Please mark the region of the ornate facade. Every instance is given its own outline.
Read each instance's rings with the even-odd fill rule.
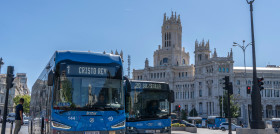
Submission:
[[[238,119],[244,123],[247,124],[250,115],[248,111],[251,108],[250,95],[247,96],[246,87],[252,85],[252,68],[247,67],[247,71],[246,75],[243,67],[234,67],[233,54],[232,50],[229,51],[227,56],[223,57],[219,57],[215,48],[213,53],[211,53],[209,41],[195,41],[194,45],[195,47],[194,55],[195,59],[195,65],[189,63],[189,52],[186,52],[184,47],[182,47],[182,29],[180,15],[173,14],[173,11],[172,14],[169,18],[164,14],[163,24],[161,29],[162,35],[162,45],[159,45],[153,56],[154,60],[153,66],[149,66],[149,60],[145,59],[145,65],[144,69],[133,70],[133,79],[137,80],[160,81],[169,83],[170,89],[174,91],[175,95],[175,102],[172,106],[172,110],[174,110],[176,105],[181,105],[181,109],[184,109],[189,112],[195,107],[200,117],[215,116],[220,116],[220,107],[223,105],[219,103],[219,99],[224,93],[222,79],[226,76],[230,76],[230,80],[233,84],[234,96],[234,101],[240,105],[240,116]],[[280,74],[280,67],[263,67],[261,68],[257,68],[258,76],[263,76],[265,79],[265,90],[261,91],[262,97],[264,118],[280,117],[280,103],[279,94]]]
[[[8,113],[13,112],[14,112],[15,109],[14,108],[15,105],[13,101],[13,98],[18,95],[29,95],[30,93],[30,92],[27,86],[27,78],[25,73],[17,73],[15,78],[13,82],[14,86],[9,90],[8,107]],[[6,74],[0,74],[0,114],[2,115],[4,112],[4,107],[6,91]]]

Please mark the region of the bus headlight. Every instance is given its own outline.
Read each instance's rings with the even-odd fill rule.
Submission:
[[[111,128],[116,128],[125,127],[125,121],[121,121],[123,122],[118,123],[115,125],[111,126]]]
[[[70,129],[71,127],[61,123],[54,121],[51,122],[51,123],[54,128],[66,129]]]

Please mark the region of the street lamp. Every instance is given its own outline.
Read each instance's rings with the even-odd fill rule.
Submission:
[[[243,40],[243,45],[241,45],[235,42],[233,42],[233,46],[237,46],[241,48],[243,51],[244,57],[244,61],[245,73],[246,75],[246,66],[245,53],[247,47],[253,43],[248,43],[245,47],[245,44],[244,46],[245,40]]]
[[[250,124],[252,130],[253,129],[265,129],[265,125],[263,121],[262,120],[261,102],[261,99],[260,90],[258,86],[257,78],[256,63],[255,45],[254,31],[253,18],[253,2],[256,0],[246,0],[249,5],[250,5],[250,9],[251,25],[251,29],[252,45],[252,49],[253,67],[253,89],[251,94],[252,112],[252,120]]]

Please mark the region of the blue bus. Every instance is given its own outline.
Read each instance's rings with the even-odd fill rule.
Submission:
[[[126,90],[125,109],[126,107],[126,134],[152,133],[160,133],[171,134],[171,105],[174,101],[174,92],[169,89],[169,84],[161,82],[142,81],[130,80],[126,79],[124,87]]]
[[[219,129],[221,123],[226,122],[226,119],[222,117],[212,116],[208,116],[207,121],[207,126],[210,130],[211,128],[214,129]]]
[[[123,72],[122,59],[116,55],[88,52],[66,51],[56,51],[36,81],[32,88],[30,110],[29,133],[32,134],[68,134],[72,133],[79,134],[121,134],[125,133],[125,116],[124,101],[125,99],[123,85]]]

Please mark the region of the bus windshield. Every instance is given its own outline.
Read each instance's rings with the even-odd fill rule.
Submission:
[[[147,120],[151,119],[168,118],[168,117],[170,114],[168,96],[169,92],[167,91],[153,90],[134,90],[130,92],[130,94],[128,106],[128,111],[127,116],[128,121]]]
[[[122,80],[118,78],[112,78],[118,73],[118,69],[114,70],[114,68],[109,69],[105,67],[86,66],[78,65],[73,66],[65,65],[60,67],[60,73],[59,77],[57,77],[54,91],[54,95],[53,108],[63,110],[90,110],[95,111],[93,110],[103,111],[115,109],[113,110],[119,110],[124,108],[124,94],[122,88]],[[102,72],[101,69],[98,68],[102,68]]]

